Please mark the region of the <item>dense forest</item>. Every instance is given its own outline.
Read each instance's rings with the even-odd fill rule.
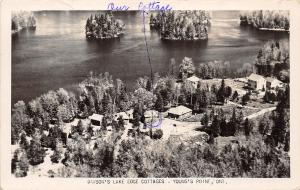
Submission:
[[[87,38],[98,39],[107,39],[116,38],[123,34],[125,25],[121,20],[117,19],[115,19],[111,12],[107,12],[104,14],[98,14],[92,15],[87,19],[85,29],[86,36]]]
[[[196,74],[202,78],[216,77],[227,72],[228,63],[218,62],[212,62],[205,66],[201,65],[197,68],[191,58],[185,57],[179,65],[178,69],[174,69],[174,58],[170,62],[170,72],[165,76],[160,76],[157,72],[151,80],[148,76],[137,78],[133,92],[129,91],[125,83],[119,79],[114,80],[110,74],[106,73],[97,75],[91,72],[87,78],[78,85],[78,95],[63,89],[46,93],[27,103],[19,101],[12,108],[11,144],[18,147],[13,153],[11,165],[12,173],[18,177],[24,177],[28,175],[30,168],[44,163],[47,149],[54,152],[50,156],[52,163],[60,164],[60,168],[56,173],[49,171],[49,177],[215,177],[290,177],[289,144],[289,112],[290,108],[289,91],[289,85],[278,91],[275,98],[276,104],[276,109],[260,118],[253,120],[244,117],[243,112],[234,108],[227,114],[220,105],[225,105],[227,100],[236,101],[238,94],[232,90],[230,86],[226,85],[225,80],[218,80],[217,84],[208,84],[200,81],[196,88],[185,79]],[[192,109],[196,113],[203,113],[202,121],[196,121],[203,126],[200,130],[209,136],[204,139],[200,136],[193,136],[186,141],[177,136],[170,136],[166,141],[162,141],[163,133],[161,129],[141,133],[139,126],[145,123],[145,112],[150,109],[163,113],[167,108],[178,105],[184,105]],[[133,108],[133,117],[132,122],[133,132],[117,146],[117,142],[121,137],[125,129],[125,124],[122,118],[114,119],[115,113],[125,111]],[[103,114],[101,130],[96,139],[91,125],[85,123],[87,118],[94,113]],[[235,137],[239,140],[222,146],[218,143],[220,137]],[[66,124],[72,122],[75,118],[80,120],[77,125],[72,126],[69,135],[63,130]],[[245,104],[250,101],[251,91],[241,98]],[[107,138],[107,125],[112,126],[112,134]]]
[[[210,18],[208,12],[204,11],[170,11],[166,12],[164,11],[160,11],[156,13],[156,17],[152,12],[150,18],[150,26],[152,29],[156,29],[160,31],[162,39],[177,40],[203,40],[208,38],[208,27],[210,24]]]
[[[11,25],[11,29],[13,33],[14,33],[26,28],[31,29],[35,29],[36,27],[36,20],[32,12],[21,11],[19,12],[13,12],[12,14]]]
[[[199,67],[197,68],[196,72],[200,78],[204,79],[221,78],[231,78],[246,77],[248,76],[255,71],[255,69],[253,65],[249,63],[244,63],[241,68],[236,69],[232,69],[232,64],[228,61],[219,60],[216,60],[207,62],[201,63],[199,63]]]
[[[279,80],[287,82],[289,79],[290,60],[289,51],[289,45],[290,44],[281,42],[275,41],[271,41],[267,43],[266,43],[263,48],[258,51],[257,57],[255,61],[255,66],[257,70],[257,73],[262,75],[265,76],[274,76],[278,78]]]
[[[288,31],[290,27],[289,12],[287,11],[275,11],[265,10],[261,10],[259,11],[249,11],[245,12],[240,15],[240,19],[241,25],[249,25],[259,29],[279,29]]]

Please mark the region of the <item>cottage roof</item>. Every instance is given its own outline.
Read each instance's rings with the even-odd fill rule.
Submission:
[[[128,114],[124,112],[120,112],[116,114],[116,118],[119,118],[121,116],[123,120],[128,120],[129,118]]]
[[[186,79],[192,82],[196,82],[200,81],[200,79],[194,75],[194,76],[188,78]]]
[[[168,113],[176,115],[181,115],[191,112],[192,110],[184,106],[180,105],[180,106],[174,108],[170,108],[168,112]]]
[[[103,115],[97,114],[94,113],[93,115],[88,118],[92,120],[102,121],[103,117]]]
[[[132,130],[133,129],[132,125],[127,125],[127,129],[130,130]]]
[[[110,125],[105,128],[108,130],[112,130],[112,125],[111,127]]]
[[[250,80],[254,81],[265,80],[263,76],[256,74],[252,73],[248,78]]]

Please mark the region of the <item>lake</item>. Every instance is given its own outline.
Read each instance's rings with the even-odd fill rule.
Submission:
[[[128,87],[132,88],[136,79],[140,76],[150,75],[150,69],[147,56],[143,30],[143,17],[138,11],[115,12],[114,16],[119,19],[123,20],[126,25],[126,34],[119,39],[99,41],[88,41],[85,37],[85,26],[86,20],[91,14],[95,14],[96,11],[39,11],[34,13],[37,21],[37,27],[35,31],[23,31],[12,37],[12,104],[20,100],[28,101],[50,90],[56,90],[61,87],[70,90],[75,91],[77,84],[83,80],[92,71],[95,73],[103,73],[107,71],[113,75],[114,79],[119,78],[125,81]],[[203,42],[179,42],[161,41],[158,33],[150,30],[149,25],[146,24],[146,35],[148,40],[149,50],[154,72],[160,72],[162,75],[168,71],[170,58],[175,58],[177,66],[178,65],[185,56],[192,58],[196,66],[203,62],[214,60],[225,60],[230,61],[233,68],[239,68],[245,63],[253,63],[255,57],[258,51],[267,40],[289,40],[289,34],[280,32],[266,32],[260,31],[247,27],[240,27],[239,22],[239,11],[212,11],[211,15],[212,19],[212,24],[208,32],[209,41]],[[150,19],[146,18],[147,23]]]

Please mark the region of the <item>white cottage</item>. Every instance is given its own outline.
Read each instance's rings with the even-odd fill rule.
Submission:
[[[277,87],[282,87],[283,84],[284,83],[275,78],[271,77],[267,77],[266,80],[266,89],[275,89]]]
[[[190,82],[194,87],[195,88],[197,88],[198,83],[200,80],[200,78],[199,78],[194,75],[194,76],[187,78],[186,80]]]
[[[118,120],[120,116],[123,120],[125,124],[125,125],[129,123],[129,119],[130,119],[127,113],[125,112],[118,112],[120,113],[116,113],[114,116],[115,121],[119,121]]]

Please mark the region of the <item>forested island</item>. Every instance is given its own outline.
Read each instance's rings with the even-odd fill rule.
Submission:
[[[111,12],[107,12],[104,14],[100,13],[98,14],[92,15],[87,19],[85,29],[86,38],[91,39],[108,39],[117,38],[124,34],[124,30],[125,24],[119,19],[114,18],[113,14]]]
[[[14,12],[12,13],[11,24],[11,28],[12,34],[16,33],[24,29],[36,29],[36,20],[32,12],[24,11],[20,11],[18,12]]]
[[[248,25],[261,30],[283,31],[289,31],[290,26],[290,22],[289,15],[288,11],[280,11],[260,10],[258,11],[249,11],[245,12],[240,15],[240,24],[243,25]]]
[[[138,78],[132,91],[128,90],[126,83],[119,79],[114,80],[110,74],[106,73],[97,75],[91,72],[78,86],[78,94],[61,89],[46,93],[27,103],[20,101],[13,106],[11,132],[12,154],[11,171],[17,177],[33,176],[66,177],[199,177],[290,177],[289,136],[289,119],[290,107],[288,82],[253,89],[248,83],[256,77],[265,78],[252,73],[249,66],[245,66],[245,71],[230,71],[228,61],[213,61],[206,63],[197,64],[190,58],[186,57],[177,65],[175,59],[171,59],[169,73],[163,77],[156,73],[152,80],[147,76]],[[282,43],[268,42],[280,49],[284,47]],[[158,119],[162,122],[156,127],[151,127]],[[241,78],[230,78],[236,74]],[[257,51],[260,58],[261,51]],[[91,121],[97,119],[96,123]]]
[[[208,12],[204,11],[195,11],[163,11],[155,12],[156,16],[151,12],[150,19],[150,28],[158,30],[161,34],[161,39],[172,40],[204,40],[208,39],[208,27],[210,24],[210,18]]]

